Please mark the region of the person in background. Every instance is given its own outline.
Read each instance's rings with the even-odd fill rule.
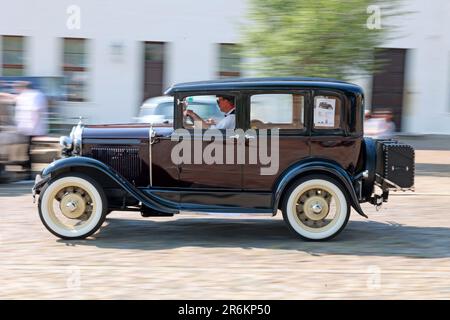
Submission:
[[[394,136],[394,135],[396,131],[396,126],[394,120],[394,116],[392,112],[392,111],[389,110],[384,113],[384,118],[386,122],[386,129],[388,133],[390,136]]]
[[[24,81],[18,81],[14,83],[17,94],[12,94],[0,93],[0,96],[8,98],[14,101],[16,106],[15,108],[14,117],[15,125],[18,133],[26,137],[28,141],[28,159],[23,166],[28,178],[32,180],[31,155],[31,151],[32,141],[34,137],[46,135],[48,130],[47,118],[48,104],[45,95],[39,90],[31,88],[30,82]]]
[[[365,114],[364,131],[364,135],[370,137],[378,139],[392,139],[395,135],[396,129],[395,124],[393,120],[393,115],[391,111],[381,111],[383,112],[367,113]]]

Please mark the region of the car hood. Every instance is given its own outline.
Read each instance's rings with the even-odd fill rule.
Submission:
[[[151,126],[153,130],[155,130],[157,136],[167,136],[171,134],[174,130],[171,124],[152,125],[145,123],[133,123],[129,124],[116,124],[94,125],[87,125],[83,127],[83,131],[82,135],[83,139],[129,139],[148,139],[149,135],[149,130]]]

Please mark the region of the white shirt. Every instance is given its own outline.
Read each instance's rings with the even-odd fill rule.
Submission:
[[[233,108],[233,109],[226,113],[224,118],[215,125],[210,126],[210,128],[221,129],[235,129],[235,108]]]
[[[15,116],[15,122],[19,133],[28,136],[36,136],[45,135],[47,132],[47,100],[44,94],[37,90],[27,89],[19,94],[16,99]]]

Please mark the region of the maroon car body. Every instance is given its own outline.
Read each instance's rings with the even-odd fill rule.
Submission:
[[[414,150],[395,141],[379,141],[363,137],[364,97],[360,86],[335,80],[308,78],[258,78],[197,82],[174,85],[165,92],[174,97],[174,121],[170,124],[80,125],[72,131],[71,137],[62,138],[63,152],[66,157],[53,163],[41,173],[33,190],[35,194],[42,194],[46,186],[59,179],[75,173],[98,182],[104,195],[104,215],[114,210],[139,210],[143,216],[173,215],[182,211],[231,213],[264,213],[275,216],[279,209],[285,212],[296,185],[305,186],[314,179],[319,184],[312,189],[314,194],[302,202],[301,197],[296,206],[301,206],[298,221],[305,224],[305,234],[292,223],[298,218],[283,214],[291,230],[302,238],[317,240],[329,239],[341,231],[348,220],[348,213],[342,220],[342,226],[321,236],[314,236],[321,233],[316,225],[325,224],[326,219],[318,220],[330,209],[334,198],[342,216],[353,207],[358,214],[365,215],[359,203],[368,202],[378,205],[387,200],[390,189],[412,189],[414,181]],[[236,107],[236,128],[246,132],[253,132],[254,136],[245,135],[242,140],[236,139],[235,144],[243,143],[247,157],[252,147],[250,139],[258,139],[263,127],[256,127],[263,121],[253,118],[254,97],[289,97],[293,102],[291,123],[274,124],[266,121],[263,128],[278,128],[279,165],[276,174],[261,175],[261,164],[240,163],[222,164],[174,164],[170,154],[179,141],[172,138],[176,129],[184,129],[191,133],[191,143],[196,141],[205,149],[213,141],[207,141],[193,129],[185,128],[181,101],[187,97],[202,95],[223,95],[234,95]],[[54,231],[40,209],[41,219],[51,232],[62,238],[83,238],[95,232],[98,227],[83,234]],[[399,152],[408,159],[400,164],[387,180],[386,159],[389,154],[391,162]],[[73,211],[76,196],[66,191],[62,200]],[[329,104],[325,114],[320,114],[316,107],[324,103]],[[277,113],[277,106],[273,104],[273,113]],[[301,98],[301,108],[295,105]],[[225,141],[227,132],[221,130]],[[304,208],[306,202],[311,208]],[[323,193],[320,185],[323,180]]]

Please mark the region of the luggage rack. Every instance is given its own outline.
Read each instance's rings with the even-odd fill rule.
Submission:
[[[401,187],[399,186],[395,183],[390,180],[383,177],[380,174],[376,173],[376,177],[379,179],[376,179],[375,184],[383,190],[387,188],[392,190],[393,191],[404,191],[402,192],[410,191],[414,192],[415,190],[414,186],[406,188]],[[381,181],[381,183],[377,180],[380,179]]]

